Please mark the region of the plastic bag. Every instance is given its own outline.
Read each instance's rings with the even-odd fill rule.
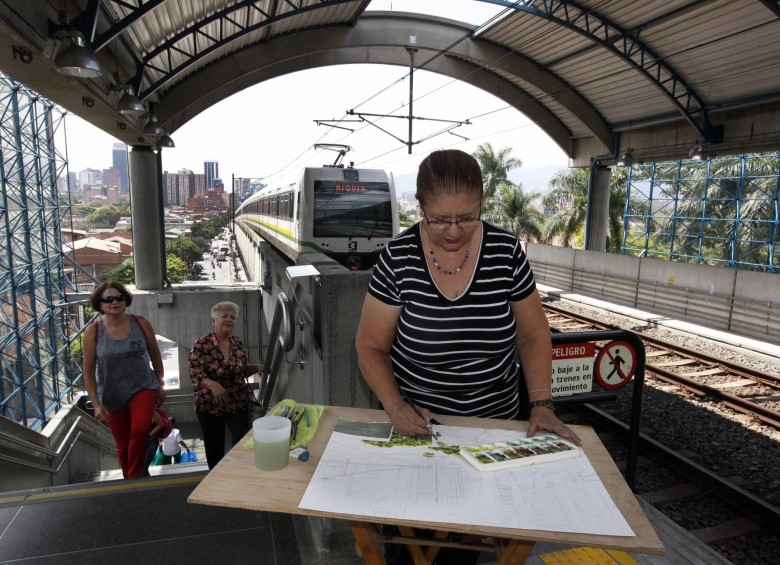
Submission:
[[[186,463],[197,462],[198,460],[197,456],[191,451],[186,451],[181,454],[181,457],[180,462],[182,463]]]
[[[159,448],[156,452],[154,457],[150,465],[152,466],[156,466],[163,465],[164,461],[164,456],[161,450]]]

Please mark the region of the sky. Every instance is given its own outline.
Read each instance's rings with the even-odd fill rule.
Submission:
[[[451,78],[424,71],[415,71],[413,115],[424,119],[413,120],[413,153],[407,153],[408,119],[368,117],[389,134],[365,122],[337,122],[340,128],[317,125],[316,120],[358,119],[346,111],[407,116],[409,96],[408,67],[380,65],[342,65],[297,72],[250,87],[207,109],[170,135],[177,147],[162,149],[163,168],[171,173],[185,168],[202,174],[204,160],[218,160],[220,177],[229,191],[231,177],[262,178],[268,185],[297,174],[301,167],[332,164],[339,155],[335,150],[315,149],[314,144],[345,144],[351,147],[342,162],[354,162],[356,167],[379,168],[393,172],[396,177],[414,174],[420,161],[434,149],[455,148],[471,153],[481,144],[490,143],[494,149],[509,147],[524,165],[509,176],[530,191],[543,190],[551,174],[567,167],[568,159],[561,149],[524,115],[488,93]],[[118,140],[74,115],[67,116],[69,171],[77,173],[86,168],[104,169],[112,165],[112,145]],[[374,0],[369,9],[423,12],[480,25],[502,10],[498,6],[473,0]],[[432,120],[471,121],[448,132],[436,134],[451,124]]]

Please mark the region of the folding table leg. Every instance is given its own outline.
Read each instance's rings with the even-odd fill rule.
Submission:
[[[535,544],[529,541],[512,540],[500,538],[494,538],[494,544],[499,565],[521,565],[525,563]]]
[[[357,551],[367,565],[387,565],[383,554],[380,550],[377,543],[378,527],[377,525],[364,522],[352,521],[348,522],[356,542]]]

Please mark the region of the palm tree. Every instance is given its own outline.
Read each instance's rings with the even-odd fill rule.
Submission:
[[[540,211],[531,206],[531,202],[540,197],[538,193],[525,194],[521,185],[513,185],[506,182],[499,184],[494,200],[494,206],[485,215],[487,219],[510,230],[522,239],[540,241],[542,234],[541,227],[544,222],[544,216]]]
[[[773,239],[772,231],[775,206],[776,181],[775,172],[778,166],[778,154],[739,156],[714,159],[708,162],[680,164],[680,180],[676,196],[676,209],[672,220],[677,244],[669,250],[671,255],[686,255],[696,261],[710,261],[736,266],[742,263],[759,267],[766,264]]]
[[[560,238],[564,247],[570,247],[573,239],[583,233],[586,219],[589,181],[589,168],[563,170],[553,176],[550,182],[552,189],[543,199],[544,208],[556,207],[560,203],[569,203],[566,207],[551,217],[545,227],[542,238],[544,242],[549,244],[556,238]],[[626,169],[620,168],[612,172],[608,221],[607,251],[619,253],[621,249],[623,220],[625,201]]]
[[[543,203],[546,209],[555,207],[562,202],[566,206],[552,216],[546,224],[543,235],[543,241],[549,244],[556,238],[560,238],[563,247],[570,247],[572,241],[581,231],[585,223],[589,177],[588,169],[571,169],[560,171],[553,176],[549,185],[552,189],[543,199]]]
[[[499,184],[504,183],[512,184],[508,177],[508,172],[513,169],[521,166],[523,162],[519,159],[511,156],[512,149],[508,147],[501,149],[497,152],[493,149],[491,143],[485,143],[479,145],[473,155],[479,163],[481,168],[485,200],[490,200],[494,195]]]

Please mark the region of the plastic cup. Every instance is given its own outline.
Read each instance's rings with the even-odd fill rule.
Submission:
[[[255,464],[258,469],[266,471],[274,471],[282,469],[287,465],[289,458],[291,423],[289,419],[278,416],[266,416],[253,421],[254,453]]]

